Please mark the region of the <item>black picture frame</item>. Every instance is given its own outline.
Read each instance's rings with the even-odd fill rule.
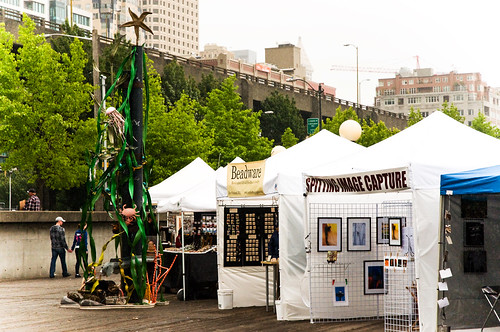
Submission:
[[[487,273],[487,256],[485,250],[465,250],[463,256],[464,262],[464,273]]]
[[[487,196],[481,195],[463,195],[461,198],[461,218],[477,218],[482,219],[487,218]]]
[[[334,251],[341,252],[342,250],[342,218],[334,217],[318,217],[318,241],[317,251],[320,252]]]
[[[484,246],[484,223],[481,221],[464,221],[464,246],[468,247],[475,246]]]
[[[388,217],[377,217],[377,226],[376,230],[377,244],[389,244],[389,235],[390,237],[389,230],[389,226]]]
[[[404,218],[398,217],[390,217],[389,219],[388,217],[389,229],[389,235],[390,233],[389,241],[389,245],[392,246],[401,246],[402,242],[402,230],[401,232],[402,224],[402,219]]]
[[[368,260],[364,262],[364,295],[385,294],[384,284],[385,280],[385,275],[384,260]]]

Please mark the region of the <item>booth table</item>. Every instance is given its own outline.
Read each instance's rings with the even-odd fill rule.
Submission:
[[[279,261],[277,260],[275,261],[261,261],[261,264],[265,266],[266,270],[266,311],[269,311],[269,266],[273,266],[273,312],[275,312],[276,308],[276,299],[279,298]]]
[[[202,252],[184,252],[185,262],[185,273],[186,287],[185,291],[186,299],[194,299],[202,297],[216,298],[217,294],[217,284],[218,280],[217,263],[217,253],[213,250]],[[165,280],[164,285],[169,288],[174,288],[178,290],[183,288],[182,251],[176,249],[176,251],[165,249],[164,252],[162,265],[166,267],[170,266],[177,254],[177,259]]]

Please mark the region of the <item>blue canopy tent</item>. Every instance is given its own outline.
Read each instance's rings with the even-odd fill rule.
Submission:
[[[453,274],[451,278],[443,280],[447,282],[448,290],[440,293],[440,298],[446,297],[449,301],[449,306],[443,309],[446,313],[440,323],[455,328],[480,328],[485,326],[498,326],[500,321],[497,314],[497,321],[486,314],[491,310],[492,303],[484,299],[484,286],[500,285],[500,248],[497,240],[500,236],[500,165],[455,173],[441,174],[440,193],[442,197],[442,217],[441,226],[444,231],[441,236],[441,269],[450,268]]]
[[[456,173],[445,174],[441,175],[441,182],[440,191],[441,195],[448,195],[483,194],[500,193],[500,165],[488,167]]]

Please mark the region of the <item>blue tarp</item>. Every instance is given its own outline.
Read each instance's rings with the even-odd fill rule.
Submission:
[[[447,191],[452,191],[451,195],[477,194],[500,193],[500,165],[456,173],[445,174],[441,175],[440,191],[441,195],[446,195]]]

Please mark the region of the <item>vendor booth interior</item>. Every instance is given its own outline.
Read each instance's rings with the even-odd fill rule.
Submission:
[[[441,270],[450,272],[441,280],[442,284],[446,283],[446,287],[442,287],[439,298],[446,298],[449,305],[441,307],[439,317],[441,324],[449,326],[453,329],[476,328],[500,326],[500,321],[498,314],[500,307],[495,302],[498,298],[498,291],[500,284],[500,249],[498,243],[500,236],[500,165],[458,173],[446,174],[441,176],[442,213],[441,234],[441,248],[440,252]]]

